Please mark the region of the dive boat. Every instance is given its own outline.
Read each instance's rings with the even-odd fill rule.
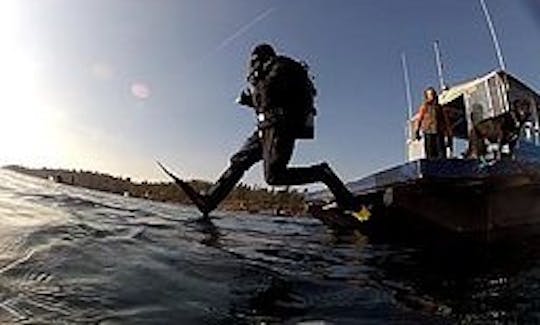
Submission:
[[[339,213],[337,209],[330,208],[333,198],[329,191],[319,191],[306,194],[311,213],[332,228],[369,227],[378,223],[389,225],[398,224],[407,226],[426,225],[454,233],[489,234],[515,227],[540,224],[540,146],[539,127],[540,95],[530,87],[505,71],[497,70],[477,78],[457,84],[439,93],[439,102],[447,114],[452,128],[452,148],[448,148],[447,159],[425,159],[423,139],[417,140],[413,133],[416,117],[410,118],[407,122],[406,152],[407,156],[406,162],[348,183],[348,188],[367,206],[371,213],[363,216]],[[474,127],[483,122],[514,111],[518,106],[527,110],[527,119],[516,128],[515,146],[491,144],[484,140],[488,150],[483,155],[473,158],[467,156],[470,134]]]

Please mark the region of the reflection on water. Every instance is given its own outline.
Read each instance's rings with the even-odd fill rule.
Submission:
[[[356,233],[335,235],[314,219],[274,217],[218,213],[210,219],[202,219],[190,208],[128,198],[55,184],[0,170],[0,322],[47,323],[51,322],[82,323],[199,323],[212,324],[293,323],[315,321],[344,324],[421,323],[540,323],[540,237],[532,235],[485,246],[440,240],[436,242],[382,240]]]

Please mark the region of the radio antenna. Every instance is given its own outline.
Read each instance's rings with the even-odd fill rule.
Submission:
[[[411,129],[413,128],[411,120],[412,120],[413,105],[412,100],[409,75],[406,56],[405,53],[402,53],[401,58],[406,96],[407,104],[407,120],[405,130],[404,128],[406,142],[407,144],[405,148],[405,159],[408,160],[410,155],[408,145],[409,141],[412,137],[413,130]]]
[[[436,40],[433,44],[435,55],[437,70],[439,80],[440,90],[442,91],[447,89],[447,87],[444,80],[443,69],[443,65],[441,55],[441,53],[438,40]]]
[[[405,87],[407,103],[407,117],[409,121],[412,117],[412,113],[413,107],[410,85],[409,73],[408,69],[406,56],[405,53],[402,53],[401,57],[403,73]]]
[[[493,23],[487,6],[485,0],[480,0],[480,3],[487,23],[496,52],[499,64],[500,69],[502,70],[506,70],[506,66],[504,60],[499,42],[497,36],[494,25]]]

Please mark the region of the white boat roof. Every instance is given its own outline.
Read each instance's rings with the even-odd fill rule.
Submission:
[[[442,105],[447,104],[451,102],[461,96],[467,93],[473,92],[477,87],[479,85],[485,82],[489,79],[497,75],[504,76],[508,77],[516,81],[524,87],[534,93],[538,96],[538,93],[521,81],[507,72],[503,70],[494,70],[484,75],[471,80],[459,83],[440,93],[439,97],[439,101]]]
[[[478,85],[483,83],[487,80],[500,73],[505,73],[500,70],[496,70],[477,78],[457,84],[444,91],[440,93],[439,98],[439,102],[443,105],[451,102],[466,93],[474,90]]]

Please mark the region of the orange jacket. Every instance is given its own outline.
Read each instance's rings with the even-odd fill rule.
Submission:
[[[420,106],[419,111],[417,123],[417,128],[428,134],[439,134],[450,135],[449,123],[446,115],[441,105],[435,103],[431,104],[425,103]]]

